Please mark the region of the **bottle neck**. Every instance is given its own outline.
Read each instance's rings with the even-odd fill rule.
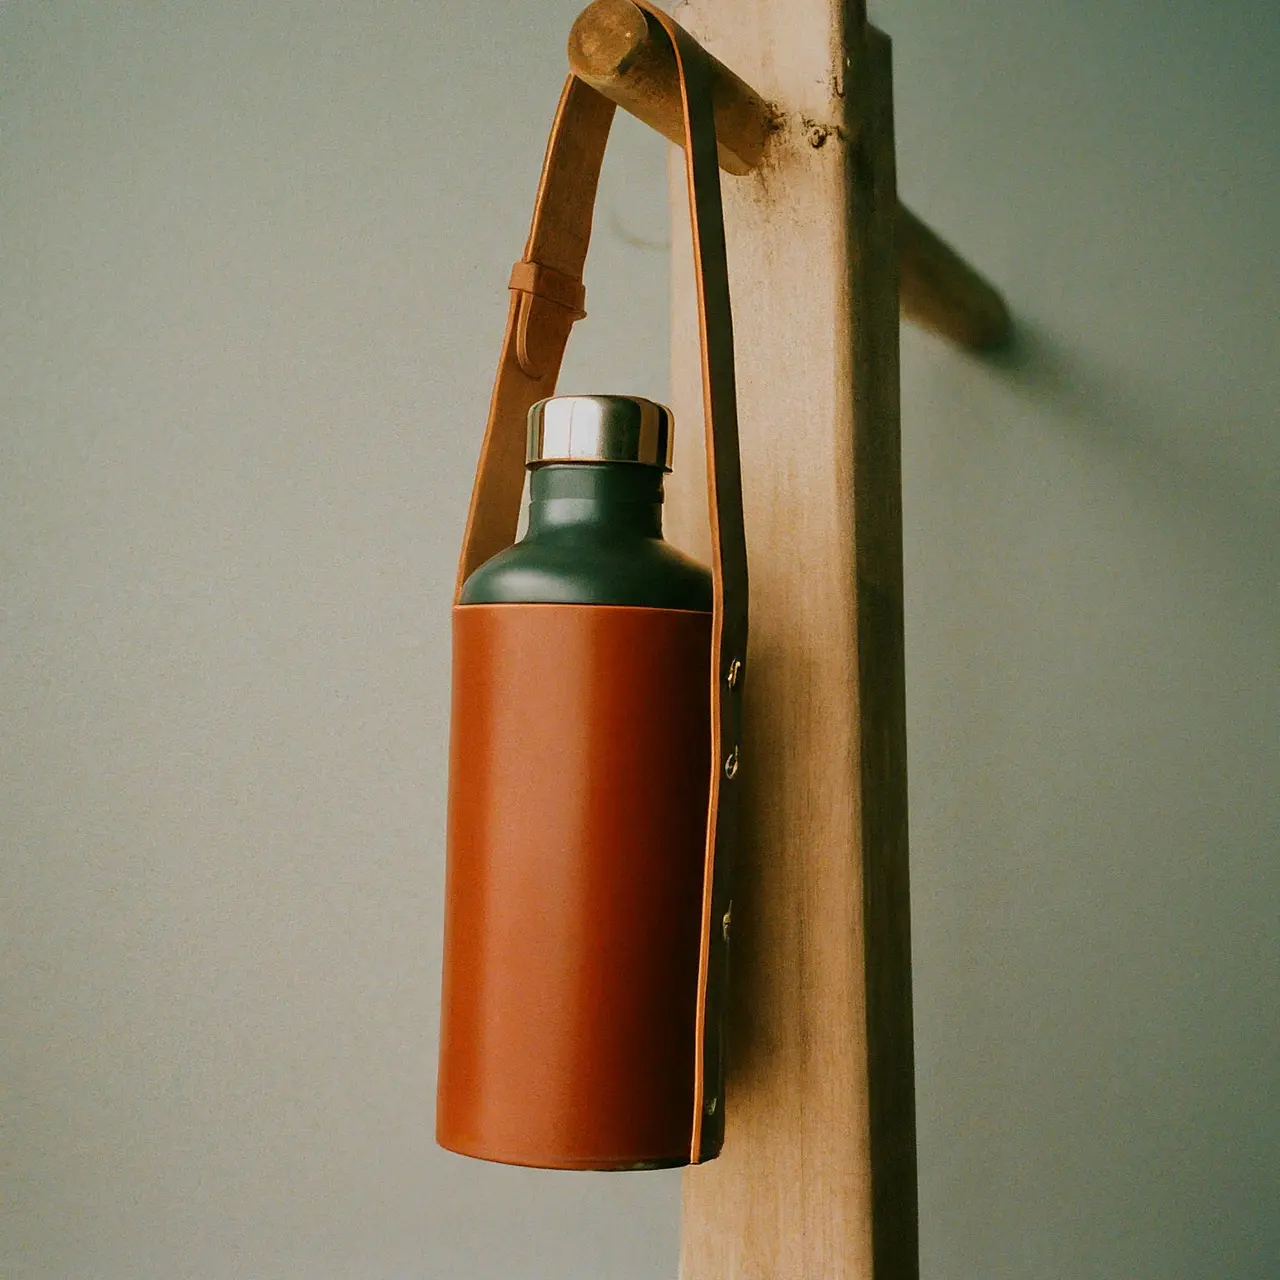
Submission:
[[[545,464],[532,469],[530,476],[529,538],[571,530],[595,530],[604,533],[637,537],[662,538],[663,468],[633,463],[573,463],[569,464]]]

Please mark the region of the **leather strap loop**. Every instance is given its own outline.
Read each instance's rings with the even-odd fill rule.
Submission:
[[[509,288],[518,298],[516,329],[516,356],[521,369],[529,378],[539,379],[550,368],[557,366],[567,338],[567,326],[584,316],[585,290],[581,281],[542,263],[520,260],[513,267]],[[562,327],[566,330],[562,339],[559,331]]]
[[[513,291],[522,292],[558,305],[574,313],[574,319],[584,318],[585,289],[581,280],[541,263],[522,259],[513,266],[508,288]]]
[[[690,1160],[695,1163],[716,1156],[723,1140],[724,1106],[723,1012],[726,983],[731,874],[737,822],[742,701],[747,639],[747,568],[737,430],[733,340],[709,58],[693,38],[648,0],[635,0],[649,20],[672,44],[678,69],[685,124],[685,146],[700,327],[714,587],[711,680],[712,753],[703,906]],[[582,278],[601,163],[614,110],[613,103],[571,74],[565,86],[550,137],[526,251],[511,277],[512,300],[460,560],[454,605],[469,573],[515,540],[524,477],[525,421],[533,402],[553,394],[571,325],[582,316]]]

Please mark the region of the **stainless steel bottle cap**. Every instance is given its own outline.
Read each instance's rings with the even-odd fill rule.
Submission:
[[[528,414],[527,464],[533,465],[557,462],[626,462],[660,466],[671,471],[674,419],[670,408],[642,397],[605,395],[571,395],[548,398],[534,404]]]

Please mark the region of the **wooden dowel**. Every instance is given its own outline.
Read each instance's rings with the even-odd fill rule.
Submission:
[[[683,122],[674,57],[666,38],[630,0],[594,0],[576,19],[567,42],[572,72],[676,144],[683,143]],[[972,350],[1002,345],[1012,334],[1009,310],[997,290],[913,213],[899,204],[897,224],[901,313],[916,323]],[[734,175],[745,175],[763,163],[771,135],[786,124],[782,114],[726,66],[714,59],[713,97],[721,168]]]
[[[671,47],[661,29],[651,27],[646,14],[629,0],[594,0],[577,18],[568,37],[568,56],[572,72],[676,144],[683,144],[684,130],[677,72]],[[774,114],[768,103],[725,65],[711,57],[714,70],[713,97],[720,164],[729,174],[746,175],[761,164],[769,136],[776,128]]]

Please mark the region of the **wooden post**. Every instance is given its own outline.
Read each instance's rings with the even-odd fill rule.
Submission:
[[[685,1174],[682,1280],[915,1280],[918,1268],[908,869],[898,344],[898,310],[964,346],[985,347],[1007,339],[1010,316],[999,294],[896,198],[889,41],[866,22],[863,0],[691,0],[677,18],[721,60],[713,95],[723,182],[733,306],[751,606],[742,771],[745,802],[733,914],[725,1145],[720,1158]],[[573,71],[670,138],[680,138],[675,72],[665,42],[629,0],[594,0],[575,25],[568,48]],[[672,395],[679,423],[667,522],[677,542],[705,554],[707,540],[698,337],[682,162],[672,166],[673,270]]]
[[[907,854],[898,372],[898,231],[888,41],[838,0],[699,0],[678,16],[711,50],[783,109],[766,166],[723,183],[737,338],[740,425],[752,595],[744,752],[744,834],[734,912],[726,1142],[721,1158],[684,1175],[681,1280],[910,1280],[918,1274]],[[675,224],[672,370],[678,453],[670,506],[673,537],[688,546],[705,543],[697,340],[686,232]],[[673,217],[685,218],[683,165],[675,165]]]
[[[734,916],[725,1147],[720,1159],[685,1174],[681,1280],[910,1280],[918,1274],[907,854],[899,419],[897,226],[888,41],[837,0],[697,0],[679,17],[718,56],[784,109],[766,167],[723,183],[735,318],[744,496],[752,592],[743,760],[745,806]],[[672,373],[678,450],[669,521],[678,543],[705,543],[697,341],[686,233],[675,225]],[[683,166],[673,166],[673,218],[684,218]]]

